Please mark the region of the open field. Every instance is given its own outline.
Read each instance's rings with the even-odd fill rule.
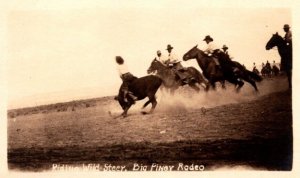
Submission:
[[[121,113],[121,109],[113,98],[109,97],[43,106],[32,108],[12,110],[8,111],[8,162],[10,170],[35,171],[51,170],[54,164],[62,164],[75,165],[95,163],[100,164],[124,165],[128,171],[132,170],[134,163],[149,165],[156,163],[163,165],[178,165],[178,163],[204,165],[206,170],[214,170],[224,168],[240,168],[262,170],[292,170],[293,149],[291,92],[287,88],[286,79],[280,77],[275,79],[268,79],[259,84],[260,93],[256,95],[247,83],[240,93],[236,94],[230,86],[224,91],[220,89],[207,93],[193,93],[189,88],[181,89],[175,97],[160,93],[158,95],[158,106],[153,115],[141,115],[139,109],[144,102],[139,102],[130,110],[127,118],[112,119],[108,112],[114,115]]]

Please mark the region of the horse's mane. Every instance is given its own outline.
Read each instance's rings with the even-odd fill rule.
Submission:
[[[277,33],[276,33],[272,35],[278,38],[282,41],[284,41],[284,38]]]
[[[275,38],[277,41],[278,39],[281,44],[284,43],[285,43],[285,41],[283,37],[278,34],[278,32],[274,33],[276,34],[273,34],[272,38]]]
[[[202,54],[200,55],[204,55],[204,51],[198,48],[198,45],[196,45],[196,46],[191,49],[191,50],[196,49]]]

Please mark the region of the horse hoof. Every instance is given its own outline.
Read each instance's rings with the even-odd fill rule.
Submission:
[[[141,114],[145,115],[148,114],[147,112],[143,111],[141,111]]]

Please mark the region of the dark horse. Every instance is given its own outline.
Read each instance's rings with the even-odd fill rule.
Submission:
[[[170,89],[171,94],[173,94],[175,90],[179,88],[181,86],[186,84],[187,83],[182,84],[182,81],[178,78],[173,70],[163,64],[155,58],[151,63],[151,64],[147,71],[148,73],[149,74],[154,72],[157,71],[156,75],[162,79],[163,81],[163,86]],[[202,86],[205,85],[205,90],[207,91],[209,87],[209,83],[206,81],[202,75],[196,68],[192,67],[187,67],[185,71],[184,71],[188,77],[188,78],[192,78],[187,84],[192,88],[197,91],[200,91],[200,88],[195,84],[197,83]]]
[[[254,67],[252,71],[253,72],[257,74],[258,76],[259,74],[260,73],[256,67]]]
[[[261,73],[263,77],[271,77],[272,72],[272,68],[269,66],[265,65],[261,70]]]
[[[283,38],[277,33],[272,35],[271,39],[267,42],[266,46],[266,50],[269,50],[276,46],[277,46],[278,52],[281,58],[281,70],[285,71],[287,75],[288,79],[289,86],[290,90],[292,86],[292,80],[291,82],[292,74],[292,44],[289,45],[291,46],[288,46]]]
[[[278,75],[280,71],[279,69],[275,64],[272,68],[272,72],[274,76],[278,76]]]
[[[222,70],[217,70],[217,71],[214,75],[212,72],[215,67],[215,62],[206,55],[202,50],[198,49],[196,44],[196,46],[194,47],[186,53],[184,54],[183,59],[185,61],[192,59],[196,59],[199,65],[202,70],[204,75],[209,81],[213,87],[214,89],[215,87],[215,82],[227,80],[229,82],[234,84],[239,87],[235,90],[239,91],[240,89],[244,84],[245,83],[239,79],[242,79],[248,82],[254,87],[257,92],[258,90],[255,81],[262,81],[261,77],[253,72],[249,71],[242,66],[242,65],[237,62],[231,61],[230,63],[228,57],[225,53],[220,52],[218,55],[219,60],[222,67]],[[231,68],[234,66],[239,70],[237,72],[233,72]]]
[[[146,76],[133,80],[129,86],[129,91],[131,91],[134,95],[138,97],[138,100],[141,100],[147,97],[150,99],[143,105],[143,109],[144,108],[150,103],[152,104],[152,109],[151,107],[150,113],[152,113],[155,108],[157,104],[156,100],[155,95],[158,89],[161,85],[162,81],[159,77],[151,75],[150,76]],[[128,101],[129,102],[125,102],[123,97],[123,95],[124,97],[122,89],[121,91],[122,85],[119,90],[119,94],[118,95],[115,99],[117,99],[122,108],[124,112],[120,115],[124,117],[127,116],[127,112],[131,106],[135,103],[132,99],[131,97],[126,96]]]

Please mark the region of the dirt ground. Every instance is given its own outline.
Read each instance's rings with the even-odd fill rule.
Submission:
[[[54,164],[78,165],[85,164],[101,164],[124,165],[128,171],[132,171],[135,163],[142,164],[149,169],[153,163],[164,165],[176,165],[180,163],[188,165],[203,165],[206,170],[233,169],[270,170],[283,170],[287,171],[292,169],[293,145],[291,91],[287,89],[286,78],[279,77],[275,79],[267,79],[257,85],[261,91],[257,95],[247,83],[240,93],[235,93],[230,86],[225,90],[220,89],[207,93],[203,92],[195,93],[187,89],[182,89],[174,98],[161,92],[158,96],[158,105],[154,114],[142,115],[139,109],[143,102],[139,102],[130,110],[127,118],[112,119],[108,112],[116,116],[122,110],[112,98],[106,97],[92,107],[69,110],[62,112],[44,112],[8,118],[8,164],[10,170],[33,171],[44,171],[51,170]]]

